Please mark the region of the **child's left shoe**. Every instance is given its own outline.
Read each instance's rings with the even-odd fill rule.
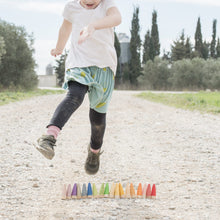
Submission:
[[[98,172],[100,163],[100,156],[103,152],[93,153],[90,148],[90,144],[88,147],[88,154],[85,165],[84,167],[87,174],[92,175],[96,174]]]
[[[53,135],[42,135],[42,137],[41,137],[37,140],[37,144],[35,146],[37,150],[47,158],[47,159],[52,160],[52,159],[54,156],[55,155],[54,148],[56,141],[56,140]]]

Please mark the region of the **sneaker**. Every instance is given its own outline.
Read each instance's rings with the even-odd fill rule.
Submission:
[[[90,146],[89,144],[88,150],[88,154],[85,165],[85,170],[87,174],[92,175],[96,174],[98,172],[100,163],[100,159],[99,158],[100,156],[103,152],[96,153],[98,154],[92,152],[90,148]]]
[[[56,141],[56,140],[53,135],[43,135],[42,137],[37,140],[38,145],[37,143],[36,149],[46,157],[46,158],[51,160],[54,156],[55,155],[54,148]]]

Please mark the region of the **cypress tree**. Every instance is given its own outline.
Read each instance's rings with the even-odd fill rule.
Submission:
[[[202,55],[203,42],[202,38],[201,27],[200,17],[199,16],[197,23],[197,25],[195,35],[195,50],[198,54],[199,57],[203,56]]]
[[[148,30],[145,36],[145,40],[143,46],[143,54],[142,63],[143,63],[145,64],[148,60],[152,59],[150,57],[150,46],[151,40],[150,31]]]
[[[216,52],[216,58],[219,58],[220,56],[220,40],[219,37],[217,41]]]
[[[187,37],[185,45],[185,58],[186,58],[190,59],[192,56],[192,46],[190,40],[190,39],[191,38]]]
[[[120,42],[119,41],[116,33],[114,33],[114,46],[116,51],[118,64],[117,66],[116,75],[115,81],[116,85],[119,84],[120,84],[122,78],[121,73],[120,64],[119,59],[121,52]]]
[[[210,54],[211,58],[215,58],[216,56],[216,27],[217,21],[215,18],[213,21],[213,29],[212,38],[210,50]]]
[[[150,42],[149,55],[150,59],[153,61],[155,57],[155,46],[153,40],[152,36],[151,38],[150,36]]]
[[[130,70],[129,71],[129,79],[131,84],[137,86],[137,77],[141,75],[141,66],[140,57],[141,41],[139,31],[140,33],[139,16],[139,7],[135,7],[137,8],[134,8],[133,16],[131,24],[131,28],[130,33],[131,31],[130,49],[131,55],[131,59],[129,63]]]
[[[151,53],[152,60],[153,60],[155,56],[159,56],[160,55],[160,51],[159,34],[157,22],[157,12],[154,10],[152,14],[152,20],[151,37],[151,48],[150,50],[152,54]]]

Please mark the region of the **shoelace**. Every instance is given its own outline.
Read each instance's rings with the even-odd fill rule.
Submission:
[[[97,161],[99,157],[103,152],[103,151],[96,154],[90,151],[90,154],[88,158],[90,164],[96,164]]]
[[[48,141],[50,144],[52,148],[56,147],[56,144],[55,143],[57,142],[50,138],[45,138],[44,141]]]

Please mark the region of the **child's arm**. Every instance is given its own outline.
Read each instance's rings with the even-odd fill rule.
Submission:
[[[51,55],[56,57],[58,55],[62,54],[63,50],[64,49],[69,37],[72,30],[72,23],[71,23],[68,21],[64,19],[59,31],[59,34],[57,43],[56,48],[51,50]]]
[[[112,7],[107,10],[107,13],[105,17],[90,24],[86,27],[80,32],[80,36],[78,42],[79,44],[83,42],[94,33],[95,30],[103,29],[108,28],[114,27],[120,24],[121,22],[121,15],[119,11],[116,7]]]

